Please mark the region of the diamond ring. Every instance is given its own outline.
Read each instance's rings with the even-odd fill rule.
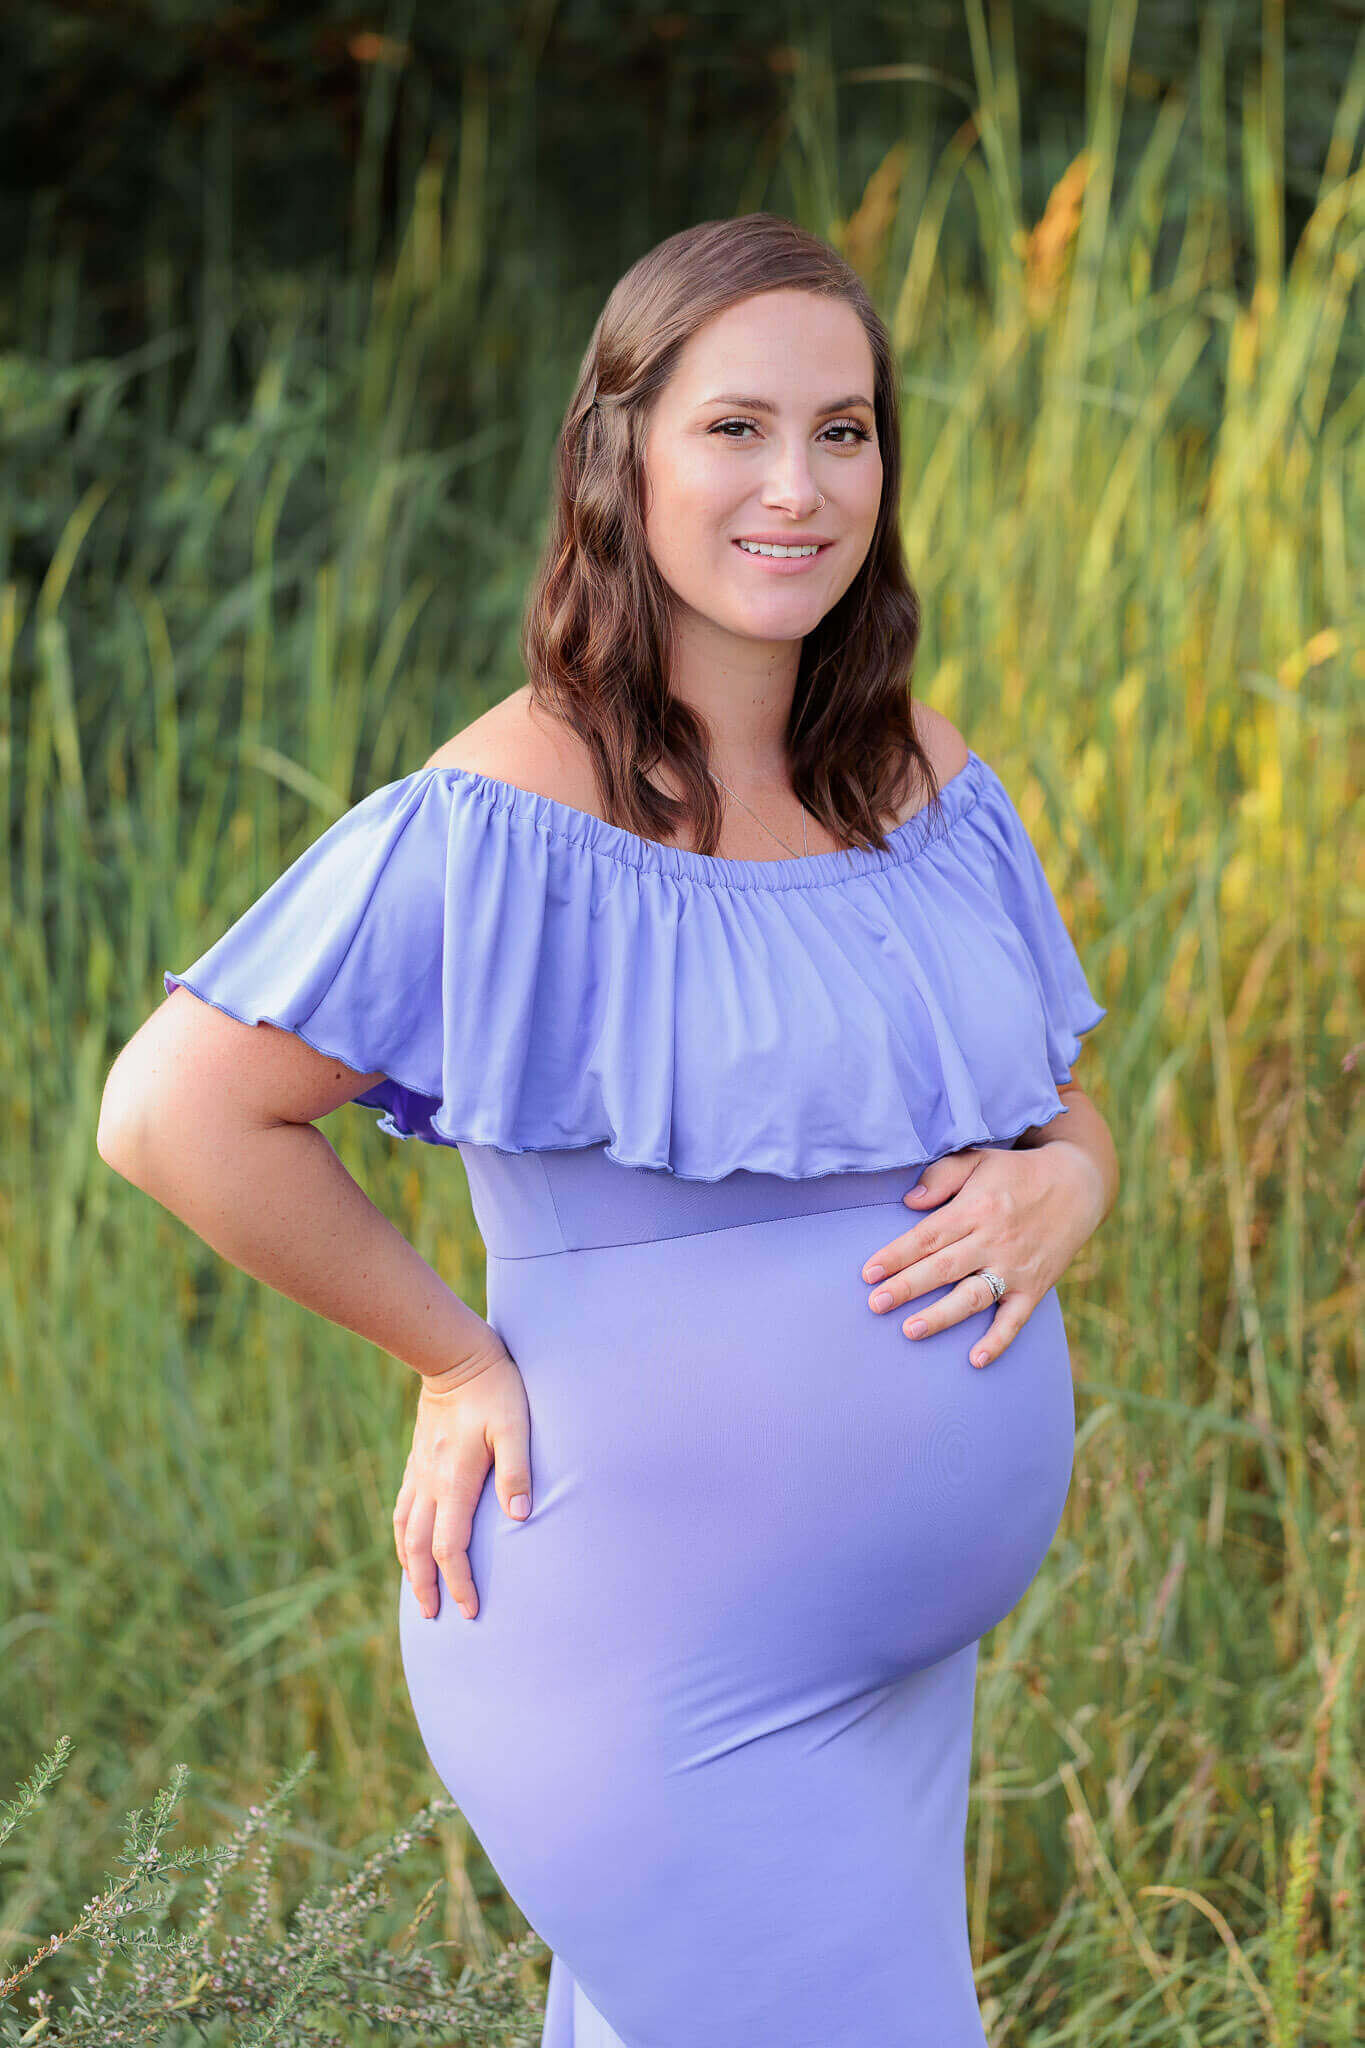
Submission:
[[[993,1303],[997,1305],[1007,1290],[1007,1283],[1000,1275],[988,1269],[980,1269],[980,1275],[987,1283],[991,1290]]]

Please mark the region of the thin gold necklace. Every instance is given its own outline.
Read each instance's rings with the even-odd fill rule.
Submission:
[[[759,822],[763,827],[790,854],[795,858],[795,850],[787,845],[762,819],[712,770],[708,770],[715,781]],[[803,804],[802,809],[803,833],[803,854],[808,854],[808,815]]]

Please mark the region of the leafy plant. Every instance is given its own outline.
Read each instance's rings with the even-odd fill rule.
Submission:
[[[452,1985],[429,1953],[444,1944],[416,1942],[444,1880],[434,1879],[396,1939],[384,1940],[371,1923],[391,1901],[383,1875],[412,1851],[436,1820],[457,1810],[448,1798],[434,1798],[339,1883],[318,1885],[296,1904],[281,1931],[272,1927],[271,1881],[276,1840],[289,1815],[288,1798],[317,1759],[310,1750],[219,1847],[163,1846],[189,1773],[178,1763],[150,1807],[130,1813],[120,1856],[124,1874],[111,1876],[65,1931],[53,1934],[0,1981],[0,2040],[7,2044],[63,2044],[63,2048],[131,2048],[131,2044],[229,2040],[246,2048],[277,2042],[344,2048],[358,2039],[404,2038],[439,2027],[451,2048],[530,2048],[539,2039],[544,1992],[525,1988],[525,1966],[544,1946],[533,1931],[504,1947],[484,1969],[467,1966]],[[0,1818],[0,1847],[41,1802],[44,1791],[64,1770],[72,1745],[62,1737]],[[60,1996],[44,1989],[24,1990],[41,1965],[81,1941],[95,1949],[95,1968]],[[230,1926],[227,1879],[239,1866],[248,1877],[244,1919]],[[181,1898],[193,1873],[198,1873],[198,1901]],[[25,1995],[33,2017],[20,2019],[14,2008]],[[139,1927],[124,1924],[134,1913],[146,1916]]]

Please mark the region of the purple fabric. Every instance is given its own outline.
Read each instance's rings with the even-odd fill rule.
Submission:
[[[358,1070],[387,1076],[357,1101],[381,1109],[386,1132],[452,1145],[464,1140],[512,1151],[606,1144],[612,1161],[713,1181],[742,1168],[795,1178],[924,1162],[967,1145],[1006,1140],[1062,1111],[1056,1084],[1067,1079],[1083,1034],[1102,1019],[1029,837],[997,774],[975,753],[943,787],[941,819],[914,818],[891,834],[888,850],[735,862],[662,846],[546,797],[464,769],[426,769],[376,789],[335,823],[190,968],[164,976],[247,1021],[277,1023]]]
[[[874,1248],[923,1220],[900,1203],[923,1161],[1051,1120],[1083,1033],[1102,1018],[1022,823],[994,772],[976,754],[945,787],[942,830],[912,819],[882,853],[728,862],[661,847],[552,800],[464,770],[425,770],[375,791],[320,837],[191,969],[165,977],[244,1020],[277,1022],[382,1083],[363,1097],[390,1132],[459,1147],[488,1256],[488,1319],[520,1366],[530,1405],[533,1514],[514,1524],[486,1482],[468,1540],[481,1611],[466,1623],[445,1591],[430,1623],[398,1574],[398,1626],[406,1683],[426,1750],[513,1898],[554,1953],[542,2048],[983,2048],[968,1940],[964,1859],[978,1643],[1025,1598],[1053,1539],[1071,1480],[1075,1418],[1067,1337],[1054,1291],[988,1371],[968,1362],[989,1310],[913,1345],[900,1332],[908,1310],[873,1315],[860,1268]]]

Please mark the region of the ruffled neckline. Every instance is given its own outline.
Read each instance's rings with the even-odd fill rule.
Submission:
[[[773,860],[731,860],[666,846],[538,793],[467,769],[430,767],[375,789],[323,833],[186,972],[163,976],[246,1023],[272,1023],[378,1083],[352,1100],[379,1109],[386,1134],[513,1153],[604,1145],[612,1162],[711,1182],[740,1170],[794,1179],[923,1163],[967,1146],[997,1143],[1055,1118],[1082,1037],[1106,1014],[1093,995],[1026,828],[996,772],[976,753],[942,785],[940,805],[890,829],[885,850],[852,849]]]
[[[634,868],[725,889],[781,890],[818,887],[896,867],[914,859],[973,809],[986,787],[987,766],[971,748],[965,765],[940,785],[936,825],[933,806],[926,806],[886,833],[886,850],[852,848],[763,860],[706,855],[649,839],[556,799],[471,769],[439,765],[417,771],[408,781],[414,784],[429,776],[466,789],[492,810],[526,817],[544,834]]]

